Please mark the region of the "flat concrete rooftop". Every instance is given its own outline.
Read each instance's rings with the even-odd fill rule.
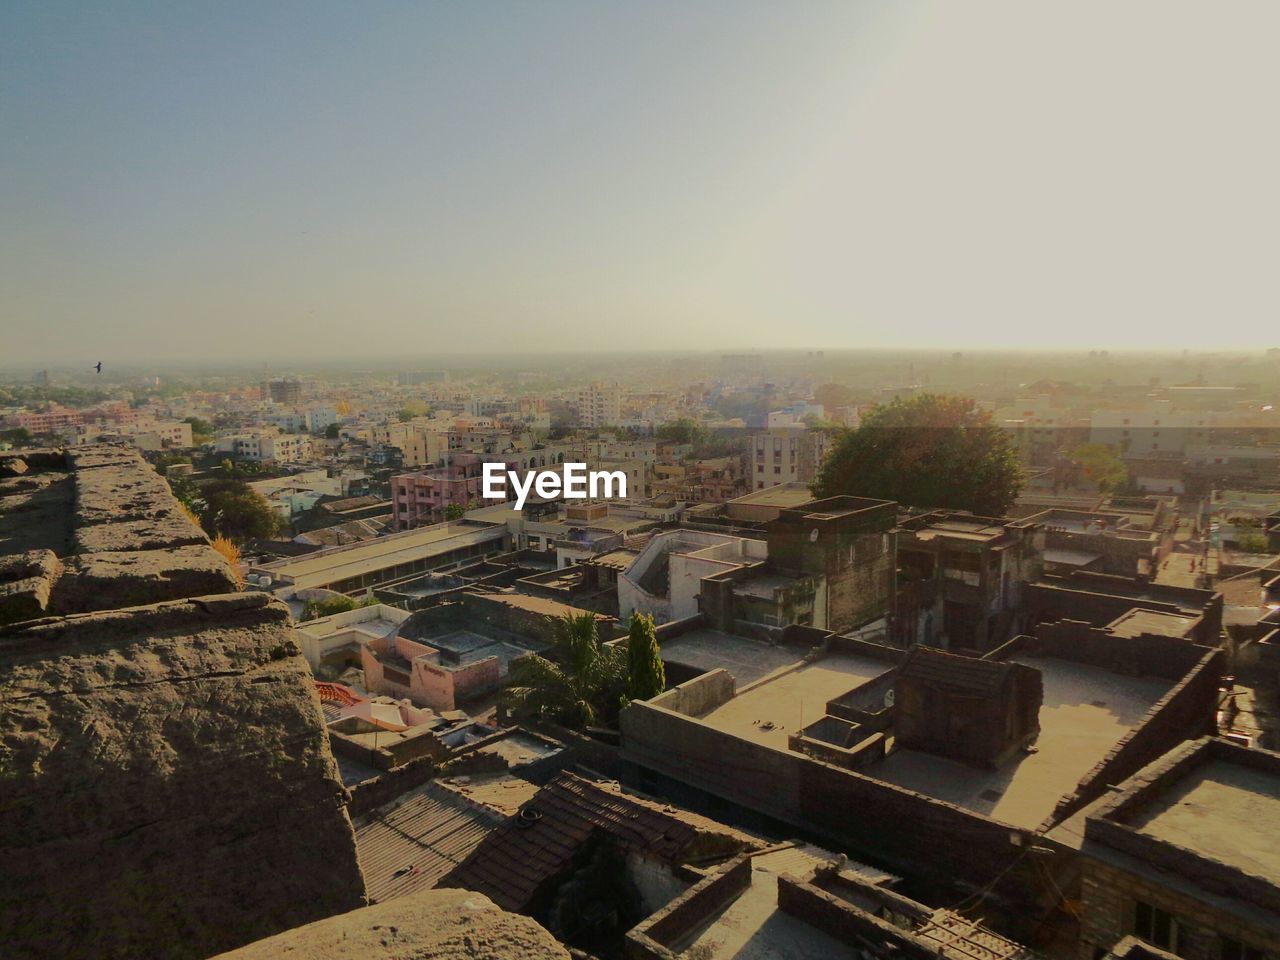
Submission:
[[[463,546],[490,541],[499,541],[507,534],[504,527],[470,525],[449,521],[349,546],[328,548],[299,558],[285,559],[254,567],[259,570],[290,579],[297,588],[321,586],[442,554]]]
[[[661,644],[661,653],[664,661],[681,664],[704,672],[723,667],[733,674],[738,690],[777,670],[794,664],[801,660],[804,651],[795,647],[781,647],[708,628],[689,631]]]
[[[705,957],[711,960],[771,960],[781,957],[810,960],[854,960],[862,955],[851,945],[843,943],[800,919],[777,908],[777,881],[780,874],[800,876],[832,855],[818,848],[801,845],[755,856],[752,860],[751,885],[711,920],[678,945],[682,957]]]
[[[530,652],[533,647],[522,647],[466,630],[456,630],[442,636],[421,638],[415,641],[457,654],[459,665],[467,665],[493,656],[498,658],[500,675],[507,676],[512,661]]]
[[[813,501],[814,497],[807,484],[795,482],[788,482],[752,492],[729,501],[728,504],[746,504],[758,506],[773,506],[783,508],[792,508]]]
[[[917,750],[899,750],[866,771],[868,775],[949,802],[1015,826],[1035,829],[1051,814],[1058,800],[1074,790],[1080,779],[1099,762],[1174,684],[1169,680],[1118,675],[1102,668],[1052,658],[1025,656],[1015,660],[1041,670],[1045,696],[1039,715],[1041,730],[1036,753],[1015,758],[999,770],[987,770]]]
[[[699,719],[726,733],[779,749],[787,749],[788,736],[825,715],[826,703],[879,676],[891,668],[885,661],[844,653],[833,653],[814,662],[776,672],[737,693],[732,699],[702,715]]]
[[[1211,760],[1196,768],[1163,795],[1151,802],[1131,824],[1144,835],[1179,846],[1280,886],[1280,832],[1273,827],[1280,822],[1280,778],[1273,773],[1217,760]]]
[[[1120,616],[1108,626],[1111,632],[1117,636],[1133,638],[1145,634],[1151,634],[1173,637],[1185,637],[1195,623],[1197,618],[1160,611],[1153,611],[1135,608]]]

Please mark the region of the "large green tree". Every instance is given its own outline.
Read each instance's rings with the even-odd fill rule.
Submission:
[[[242,480],[232,476],[212,480],[199,486],[192,505],[204,529],[210,536],[223,535],[239,545],[257,538],[267,538],[275,534],[281,527],[280,519],[263,496]]]
[[[1124,462],[1110,444],[1088,443],[1076,447],[1071,453],[1072,459],[1079,465],[1084,479],[1094,482],[1101,491],[1113,490],[1123,487],[1128,478],[1128,472]]]
[[[1023,476],[1012,441],[971,398],[924,394],[872,408],[856,429],[842,433],[821,468],[813,489],[816,496],[847,495],[892,500],[914,507],[962,509],[986,516],[1001,516],[1012,506],[1021,488]]]
[[[503,705],[515,716],[548,719],[573,727],[612,722],[626,688],[627,660],[625,651],[619,646],[605,646],[598,638],[595,613],[584,613],[579,615],[567,614],[552,621],[552,647],[549,658],[531,654],[516,660],[512,666],[512,683],[502,694]]]
[[[634,611],[630,620],[627,647],[628,662],[627,697],[633,700],[646,700],[664,691],[666,686],[664,666],[660,654],[653,617]]]

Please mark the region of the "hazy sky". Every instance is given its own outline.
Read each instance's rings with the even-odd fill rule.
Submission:
[[[355,356],[519,349],[925,346],[1246,347],[1280,345],[1278,134],[1280,3],[1262,2],[805,2],[645,3],[473,2],[5,2],[0,16],[0,357],[11,361]]]

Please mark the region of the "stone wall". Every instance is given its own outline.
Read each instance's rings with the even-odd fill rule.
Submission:
[[[0,480],[0,624],[0,702],[0,904],[6,957],[203,957],[362,904],[364,891],[342,784],[327,740],[318,694],[295,640],[288,608],[266,594],[237,594],[233,572],[180,507],[163,480],[131,449],[95,445],[64,451],[21,452]]]
[[[484,895],[463,890],[443,889],[422,891],[317,922],[221,955],[213,960],[274,960],[284,957],[306,960],[495,960],[570,960],[569,952],[532,919],[501,910]]]
[[[7,956],[131,956],[200,957],[363,903],[363,887],[342,785],[328,745],[318,696],[294,640],[287,607],[263,594],[202,598],[13,626],[0,631],[0,770],[5,802],[0,805],[0,912],[5,918]]]
[[[677,960],[679,955],[673,950],[674,946],[724,909],[752,884],[752,858],[744,854],[735,858],[712,875],[694,885],[627,933],[624,951],[627,960]]]
[[[1071,853],[1039,836],[1034,841],[1047,849],[1035,862],[1023,854],[1034,835],[954,805],[804,756],[731,735],[696,719],[662,707],[660,697],[652,701],[634,703],[621,713],[622,758],[779,821],[798,826],[888,869],[948,887],[979,888],[1000,878],[994,889],[994,901],[1011,907],[1029,921],[1044,907],[1041,865],[1053,874]]]
[[[38,616],[86,612],[236,590],[235,578],[224,558],[210,547],[208,537],[189,519],[163,479],[132,449],[103,444],[23,455],[30,468],[18,476],[0,480],[0,588],[0,624]]]
[[[1238,912],[1229,912],[1216,908],[1204,900],[1185,895],[1166,884],[1091,857],[1084,857],[1079,960],[1093,960],[1098,949],[1109,949],[1125,936],[1134,932],[1136,902],[1142,902],[1167,912],[1176,918],[1179,928],[1178,955],[1186,960],[1223,960],[1222,944],[1225,937],[1270,956],[1280,955],[1280,928],[1244,920]]]

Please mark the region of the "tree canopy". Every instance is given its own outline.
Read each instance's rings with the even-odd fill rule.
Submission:
[[[264,497],[242,480],[231,476],[206,482],[199,486],[192,503],[192,507],[205,531],[212,536],[223,535],[239,546],[255,538],[268,538],[279,530],[281,522]]]
[[[654,621],[651,615],[634,612],[630,620],[627,646],[628,664],[627,697],[633,700],[646,700],[662,692],[666,686],[664,666],[660,656]]]
[[[656,430],[656,439],[681,444],[697,444],[705,439],[707,435],[706,429],[696,421],[689,418],[680,418],[680,419],[662,424]]]
[[[1086,443],[1072,450],[1072,458],[1080,467],[1084,478],[1097,484],[1101,491],[1115,490],[1123,487],[1128,479],[1127,467],[1111,445],[1098,443]]]
[[[595,613],[567,614],[552,621],[552,648],[549,658],[533,655],[522,657],[513,663],[511,671],[512,683],[502,694],[502,703],[517,717],[545,718],[571,726],[585,726],[612,722],[616,717],[626,687],[627,659],[623,648],[603,645],[598,639]]]
[[[212,438],[215,432],[213,424],[198,417],[191,416],[186,418],[182,421],[187,423],[191,426],[193,438],[193,442],[201,442]]]
[[[855,430],[842,432],[823,465],[813,487],[816,497],[845,495],[892,500],[914,507],[960,509],[987,516],[1001,516],[1011,507],[1021,488],[1023,476],[1012,441],[971,398],[924,394],[874,407]]]

